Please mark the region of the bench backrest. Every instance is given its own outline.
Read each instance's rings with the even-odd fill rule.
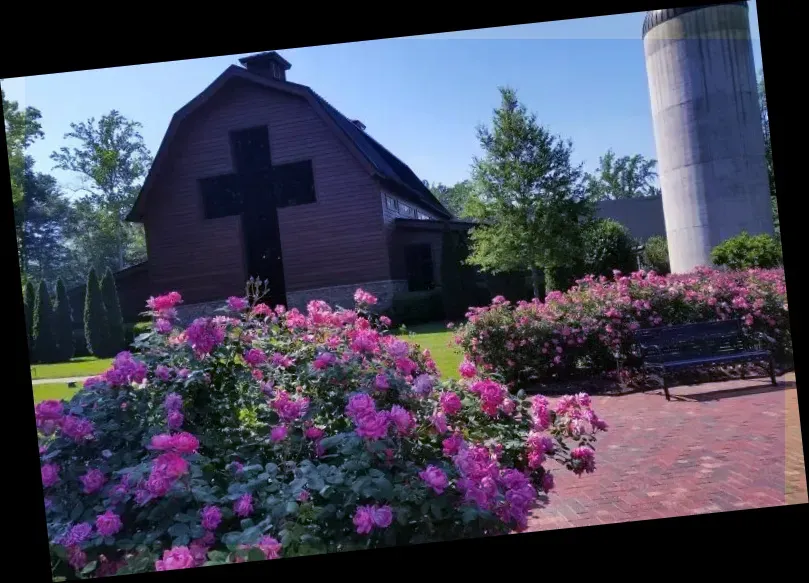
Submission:
[[[634,336],[635,342],[642,347],[656,346],[660,353],[664,355],[693,355],[737,350],[745,347],[746,336],[740,320],[729,320],[661,327],[638,330]]]

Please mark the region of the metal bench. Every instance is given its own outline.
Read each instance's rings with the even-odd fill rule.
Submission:
[[[652,375],[658,377],[664,391],[666,399],[671,401],[666,377],[667,373],[681,370],[739,363],[743,364],[741,377],[745,379],[746,363],[759,362],[766,362],[772,384],[776,386],[775,365],[772,351],[763,346],[763,341],[775,342],[772,338],[760,333],[754,334],[745,331],[740,320],[727,320],[638,330],[633,337],[640,356],[643,370]]]

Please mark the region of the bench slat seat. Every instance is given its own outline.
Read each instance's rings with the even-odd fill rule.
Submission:
[[[658,373],[667,399],[671,400],[666,379],[666,372],[682,370],[705,366],[718,366],[731,363],[764,361],[769,363],[769,375],[773,384],[776,384],[772,352],[761,345],[761,336],[757,339],[756,346],[751,346],[752,337],[742,326],[741,321],[730,320],[645,329],[637,331],[634,337],[635,343],[639,350],[644,369],[652,373]]]

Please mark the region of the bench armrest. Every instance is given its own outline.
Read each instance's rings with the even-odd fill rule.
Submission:
[[[765,348],[769,348],[773,346],[777,343],[776,339],[764,333],[759,331],[760,332],[756,332],[755,337],[758,342],[760,348],[765,344],[770,345]]]
[[[652,354],[662,354],[662,349],[659,345],[653,344],[638,344],[640,351],[642,357],[644,357],[651,353]]]

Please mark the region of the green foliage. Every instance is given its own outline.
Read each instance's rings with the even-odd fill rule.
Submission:
[[[32,280],[29,278],[26,283],[24,289],[24,304],[29,355],[33,355],[33,320],[36,301],[36,291]]]
[[[23,239],[23,227],[25,219],[25,170],[33,166],[33,160],[27,153],[29,147],[36,140],[45,137],[40,124],[41,114],[39,110],[30,106],[21,111],[18,102],[7,100],[4,90],[0,89],[2,101],[5,135],[6,139],[8,163],[11,185],[15,227],[20,263],[21,273],[24,273],[25,257],[25,247]]]
[[[559,291],[566,291],[575,284],[576,280],[583,275],[582,259],[578,259],[567,265],[549,268],[544,271],[545,289],[546,294]]]
[[[477,298],[476,293],[475,271],[463,262],[468,255],[468,248],[466,247],[463,234],[446,228],[442,236],[441,281],[441,289],[444,317],[451,320],[463,318],[469,307],[475,304]]]
[[[714,248],[711,254],[711,259],[714,265],[724,267],[733,270],[741,270],[757,268],[773,268],[782,265],[782,251],[781,246],[775,238],[767,234],[752,236],[745,231],[738,236],[730,238]]]
[[[761,121],[764,138],[765,150],[765,156],[768,174],[769,189],[771,197],[771,206],[776,238],[780,240],[780,221],[777,204],[776,185],[774,175],[774,169],[768,109],[763,71],[759,71],[758,94],[761,113]]]
[[[501,88],[501,106],[494,113],[491,129],[482,126],[477,130],[484,157],[474,161],[475,196],[466,204],[466,214],[479,222],[470,232],[472,252],[467,262],[489,273],[557,267],[572,264],[582,252],[580,220],[592,214],[592,206],[585,198],[581,183],[582,173],[581,166],[574,166],[571,160],[572,143],[553,135],[518,101],[514,89]]]
[[[646,242],[641,256],[643,269],[654,271],[660,275],[665,275],[669,273],[670,269],[667,239],[661,236],[652,236]]]
[[[463,218],[465,215],[465,208],[468,200],[473,196],[472,192],[473,186],[472,182],[468,180],[464,180],[452,186],[447,186],[440,183],[429,186],[432,193],[453,216],[457,218]]]
[[[65,286],[62,280],[58,279],[56,285],[55,322],[56,338],[58,354],[58,361],[62,362],[70,360],[74,356],[75,352],[73,333],[73,322],[72,313]]]
[[[509,301],[515,302],[530,299],[531,292],[526,271],[510,271],[491,274],[487,275],[486,280],[486,286],[489,292],[489,299],[499,296],[505,297]],[[486,305],[481,303],[475,305]]]
[[[593,472],[593,468],[570,454],[573,447],[594,447],[597,432],[604,429],[585,397],[568,397],[571,412],[553,411],[541,396],[534,408],[524,394],[510,395],[504,386],[481,371],[470,371],[465,382],[438,379],[434,364],[421,349],[393,337],[361,306],[351,313],[318,304],[305,315],[293,310],[267,318],[269,307],[226,313],[229,317],[197,323],[187,330],[188,338],[212,342],[173,342],[180,328],[139,338],[132,354],[118,355],[109,371],[87,383],[68,403],[40,402],[36,411],[52,568],[57,576],[74,579],[92,571],[94,576],[147,572],[169,567],[188,567],[504,534],[523,528],[541,493],[552,488],[551,471]],[[547,439],[539,445],[532,432],[541,430]],[[71,548],[82,531],[81,552]],[[273,355],[285,356],[289,362],[279,366]],[[386,388],[374,390],[382,377]],[[170,296],[158,302],[168,308]],[[588,422],[572,424],[574,416]],[[441,426],[445,420],[456,434]]]
[[[617,157],[613,151],[609,150],[600,160],[599,168],[595,174],[589,174],[585,176],[587,196],[594,201],[660,196],[660,189],[654,185],[657,174],[655,169],[657,164],[656,160],[647,159],[641,155]]]
[[[631,370],[635,365],[634,331],[643,328],[720,320],[737,319],[752,333],[766,334],[765,345],[772,349],[777,360],[785,364],[792,361],[792,346],[783,269],[730,272],[703,269],[691,274],[663,276],[636,273],[628,277],[600,279],[591,276],[582,279],[581,284],[566,292],[549,295],[543,305],[506,303],[495,300],[457,330],[459,343],[471,360],[485,366],[516,387],[526,387],[540,383]]]
[[[124,325],[114,276],[111,270],[108,267],[101,282],[101,290],[107,317],[107,321],[109,328],[109,345],[106,351],[106,356],[112,356],[123,349],[125,345]]]
[[[102,293],[95,270],[91,269],[88,275],[86,287],[83,319],[86,345],[89,352],[94,355],[101,357],[105,356],[109,342],[109,326]]]
[[[38,286],[33,317],[33,344],[34,362],[49,363],[59,361],[59,356],[57,346],[56,323],[48,290],[45,282],[41,281]]]
[[[610,276],[616,269],[627,275],[638,269],[638,261],[636,249],[636,243],[627,228],[612,219],[599,219],[589,224],[585,231],[584,239],[585,243],[584,265],[586,274]]]
[[[78,253],[77,261],[84,270],[93,267],[100,271],[109,266],[118,270],[143,260],[145,256],[142,226],[124,222],[151,164],[151,156],[139,131],[141,124],[127,119],[114,110],[98,119],[91,118],[86,122],[71,124],[71,131],[64,136],[77,142],[77,146],[61,148],[51,155],[57,168],[79,174],[84,180],[87,194],[76,202],[72,233]]]
[[[443,320],[445,316],[440,288],[435,290],[412,292],[401,292],[394,295],[389,316],[396,325],[405,324],[417,324]]]

